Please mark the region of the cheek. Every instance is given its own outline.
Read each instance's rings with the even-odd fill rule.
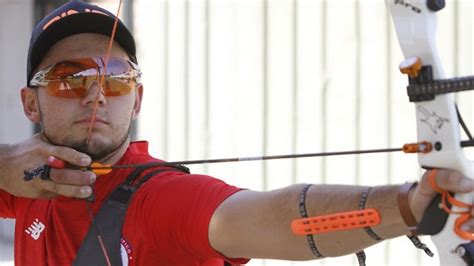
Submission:
[[[117,127],[123,127],[128,128],[132,116],[133,108],[133,102],[129,101],[109,101],[108,104],[108,109],[109,115],[111,119],[116,126]]]
[[[72,119],[73,111],[70,103],[64,101],[64,99],[58,99],[51,97],[40,97],[40,107],[42,118],[42,122],[51,126],[61,127],[62,126],[67,126],[67,123]]]
[[[72,130],[71,123],[72,119],[63,112],[50,112],[44,114],[41,121],[43,130],[49,137],[57,141],[61,140],[65,137],[79,133],[81,133],[76,130]]]
[[[117,98],[113,98],[109,99],[107,103],[108,107],[109,108],[107,108],[110,114],[115,120],[119,120],[123,121],[123,119],[127,120],[131,117],[133,109],[134,103],[134,101],[130,98],[123,98],[119,96]]]

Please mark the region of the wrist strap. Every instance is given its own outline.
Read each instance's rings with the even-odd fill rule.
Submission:
[[[412,183],[406,183],[401,186],[398,195],[398,205],[401,216],[403,220],[408,227],[412,235],[417,235],[417,231],[416,233],[418,223],[410,207],[409,200],[409,194],[410,190],[418,185],[418,184],[419,183],[416,182]]]
[[[414,215],[411,210],[409,203],[409,194],[410,190],[418,185],[416,181],[415,183],[406,183],[401,186],[398,195],[398,202],[399,210],[404,221],[411,233],[411,235],[406,235],[414,245],[416,247],[420,249],[424,250],[425,253],[431,257],[435,256],[428,247],[418,239],[417,234],[417,227],[418,223]]]

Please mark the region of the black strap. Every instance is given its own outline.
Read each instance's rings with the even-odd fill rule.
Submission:
[[[308,218],[308,214],[306,208],[306,196],[307,192],[312,185],[313,184],[306,184],[302,189],[299,195],[298,200],[300,214],[302,218]],[[313,254],[314,255],[319,258],[323,256],[318,249],[314,240],[313,235],[309,234],[310,235],[306,235],[308,245],[310,249]]]
[[[103,205],[94,219],[103,241],[112,266],[122,265],[120,250],[120,241],[122,234],[123,225],[128,206],[135,191],[147,180],[160,173],[174,171],[183,171],[176,167],[165,169],[159,169],[152,171],[144,176],[134,185],[131,184],[148,168],[142,167],[133,171],[124,183],[116,187]],[[74,266],[107,265],[106,260],[98,239],[98,233],[95,226],[90,226],[88,233],[83,241],[73,264]]]
[[[372,188],[373,187],[369,187],[368,189],[361,194],[361,197],[359,203],[359,210],[361,210],[365,209],[368,198],[368,196]],[[365,266],[366,264],[366,255],[364,250],[361,250],[355,253],[359,263],[359,266]],[[369,236],[375,240],[379,241],[383,239],[377,235],[370,227],[364,227],[364,229]]]
[[[369,194],[372,189],[372,187],[369,187],[368,189],[361,194],[361,198],[359,204],[359,210],[363,210],[365,209]],[[363,227],[364,231],[373,239],[377,241],[380,241],[384,239],[382,238],[375,233],[371,228],[372,227]]]

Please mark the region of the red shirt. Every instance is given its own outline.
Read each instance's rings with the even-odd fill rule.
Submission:
[[[208,226],[215,209],[228,197],[241,189],[228,185],[220,180],[205,175],[187,174],[179,172],[164,172],[146,182],[134,195],[127,212],[122,233],[121,252],[123,265],[189,265],[222,266],[224,257],[211,247],[208,238]],[[71,265],[91,223],[85,201],[61,196],[52,200],[27,199],[13,196],[0,189],[0,217],[12,218],[16,219],[15,238],[15,265]],[[98,177],[94,187],[96,200],[91,206],[95,215],[109,193],[118,185],[123,182],[134,169],[117,169],[108,174]],[[129,147],[126,153],[117,164],[131,164],[158,161],[149,155],[147,142],[134,142]],[[247,263],[245,259],[230,260],[234,263]]]

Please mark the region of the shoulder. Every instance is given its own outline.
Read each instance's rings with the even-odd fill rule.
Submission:
[[[161,173],[149,180],[139,189],[134,197],[134,202],[142,205],[142,207],[156,209],[167,209],[172,208],[174,212],[180,209],[189,210],[189,208],[195,208],[198,206],[205,208],[213,209],[230,196],[243,189],[228,184],[221,180],[207,175],[193,174],[188,174],[174,171]]]
[[[230,185],[221,180],[208,175],[194,174],[189,174],[177,171],[170,171],[166,172],[163,172],[147,181],[143,187],[144,192],[149,191],[155,192],[160,191],[165,195],[173,193],[195,194],[199,194],[203,193],[207,194],[212,193],[215,197],[218,194],[226,194],[240,190],[240,188]]]

